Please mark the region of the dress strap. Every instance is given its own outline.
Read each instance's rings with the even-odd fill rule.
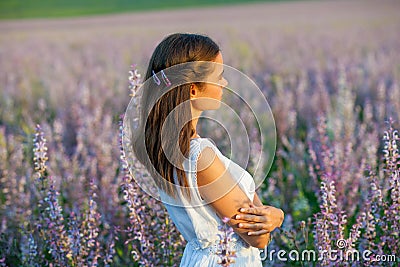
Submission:
[[[205,138],[197,138],[191,140],[189,157],[190,165],[189,171],[190,173],[190,179],[193,187],[197,188],[197,162],[201,152],[207,147],[211,147],[214,151],[218,151],[216,147],[209,139]],[[198,191],[199,190],[196,190],[199,195],[200,195]]]
[[[194,138],[196,139],[191,139],[190,144],[190,151],[189,156],[191,160],[193,160],[197,162],[197,160],[201,151],[207,147],[209,147],[213,149],[213,150],[217,150],[216,146],[214,145],[212,141],[211,141],[207,138]]]

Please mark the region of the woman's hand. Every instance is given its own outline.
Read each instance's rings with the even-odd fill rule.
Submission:
[[[239,228],[245,229],[249,229],[248,235],[260,235],[272,232],[276,228],[281,226],[284,218],[284,214],[282,210],[274,207],[265,205],[261,206],[254,206],[254,205],[248,208],[241,208],[239,211],[241,212],[234,218],[245,222],[239,222]]]

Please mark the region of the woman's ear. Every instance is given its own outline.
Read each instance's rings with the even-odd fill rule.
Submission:
[[[197,96],[197,87],[193,84],[191,84],[190,87],[190,97],[192,98],[196,98]]]

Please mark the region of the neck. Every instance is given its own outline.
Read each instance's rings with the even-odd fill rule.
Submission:
[[[194,133],[192,137],[193,138],[197,137],[198,133],[197,135],[197,126],[198,120],[201,115],[202,111],[200,110],[198,110],[193,108],[191,109],[192,115],[192,126],[194,130]]]

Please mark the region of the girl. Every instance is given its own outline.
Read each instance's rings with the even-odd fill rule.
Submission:
[[[228,83],[223,77],[223,57],[217,44],[207,36],[195,34],[172,34],[164,39],[156,48],[150,60],[145,78],[146,82],[142,89],[140,101],[140,114],[138,124],[138,131],[132,132],[133,150],[139,160],[147,169],[157,185],[161,199],[166,207],[171,218],[187,242],[180,266],[218,266],[217,246],[218,242],[218,226],[223,225],[223,218],[229,218],[228,224],[234,230],[236,240],[233,245],[236,255],[234,266],[262,266],[259,249],[264,248],[268,244],[270,232],[281,226],[283,219],[282,210],[269,206],[264,206],[255,192],[254,182],[249,173],[223,155],[210,140],[200,137],[196,129],[198,119],[204,110],[219,109],[223,89]],[[175,66],[183,65],[190,67],[181,68],[172,72],[168,71]],[[208,80],[212,82],[198,82]]]

